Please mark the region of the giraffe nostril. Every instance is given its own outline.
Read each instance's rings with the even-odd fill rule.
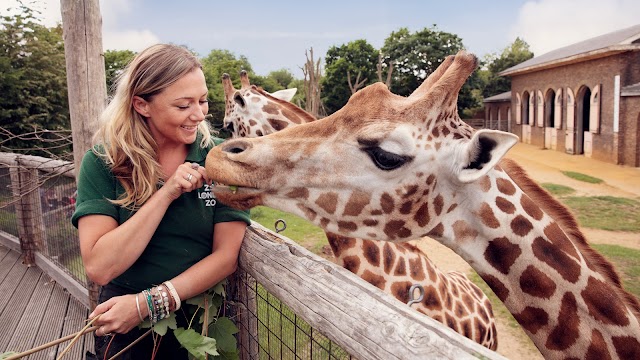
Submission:
[[[223,146],[222,151],[227,153],[238,154],[243,152],[249,148],[251,147],[250,143],[241,139],[239,140],[233,140],[226,142]]]

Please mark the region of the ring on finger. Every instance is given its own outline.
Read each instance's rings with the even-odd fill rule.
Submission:
[[[187,181],[191,182],[191,180],[193,176],[194,175],[190,173],[190,175],[189,173],[186,179]]]

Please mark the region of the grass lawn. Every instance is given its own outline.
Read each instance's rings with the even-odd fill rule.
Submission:
[[[603,255],[614,264],[622,280],[624,288],[640,299],[640,282],[637,281],[640,277],[640,250],[632,249],[616,245],[602,244],[592,244],[592,247]]]
[[[580,226],[584,227],[615,231],[640,232],[640,202],[631,199],[608,196],[595,196],[593,197],[569,197],[559,199],[564,203],[574,212],[578,219]]]
[[[324,232],[320,227],[316,226],[310,222],[295,215],[263,206],[259,206],[251,210],[251,219],[259,223],[270,230],[275,231],[275,222],[280,218],[286,222],[286,228],[281,234],[287,237],[309,250],[317,254],[322,253],[322,247],[328,243]]]
[[[568,171],[562,171],[563,174],[573,179],[580,181],[596,184],[602,183],[604,181],[601,179],[597,178],[584,174],[576,172]]]
[[[569,195],[575,192],[575,189],[572,188],[564,185],[562,185],[551,183],[542,183],[541,186],[542,187],[550,193],[555,196],[558,197]]]

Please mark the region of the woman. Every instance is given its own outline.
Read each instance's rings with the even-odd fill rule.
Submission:
[[[236,270],[239,249],[249,220],[248,213],[232,209],[216,201],[211,192],[203,165],[213,141],[204,119],[208,109],[205,78],[198,59],[183,47],[162,44],[150,47],[138,54],[121,75],[113,98],[101,117],[101,124],[93,142],[97,144],[84,156],[78,178],[78,196],[72,222],[79,232],[81,254],[88,277],[101,286],[99,304],[91,314],[90,319],[98,315],[95,346],[98,358],[110,357],[139,337],[144,332],[136,327],[147,316],[153,323],[175,312],[179,326],[188,327],[185,310],[180,308],[184,301],[205,291]],[[187,355],[170,331],[162,339],[156,359],[186,359]],[[132,348],[124,358],[150,359],[153,351],[153,339],[149,336]]]

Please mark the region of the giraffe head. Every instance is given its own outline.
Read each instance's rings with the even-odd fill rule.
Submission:
[[[225,117],[222,125],[231,132],[233,138],[244,137],[254,137],[266,135],[283,129],[292,124],[298,124],[308,122],[306,118],[310,115],[290,103],[297,90],[296,88],[281,90],[270,93],[257,86],[250,84],[247,73],[243,70],[240,75],[241,81],[241,90],[235,89],[228,74],[223,74],[222,80],[225,97]]]
[[[396,241],[403,241],[433,233],[441,222],[440,218],[453,207],[464,204],[464,184],[475,182],[484,176],[517,141],[516,135],[490,130],[474,131],[457,116],[457,93],[477,65],[477,59],[469,53],[461,52],[450,57],[408,98],[392,94],[383,83],[373,84],[354,94],[343,108],[329,117],[301,126],[294,127],[260,138],[231,140],[212,150],[207,159],[209,175],[215,182],[241,186],[236,193],[217,188],[216,195],[223,202],[236,207],[247,208],[263,204],[303,216],[328,231],[355,237]]]

